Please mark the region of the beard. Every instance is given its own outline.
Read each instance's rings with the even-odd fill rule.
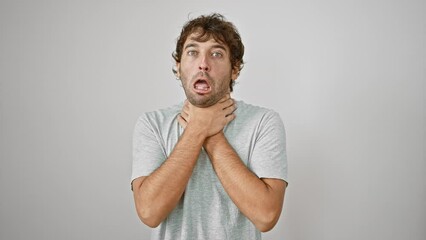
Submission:
[[[209,107],[215,104],[224,97],[230,92],[230,84],[231,78],[229,75],[229,80],[219,79],[215,80],[211,78],[209,74],[205,72],[200,72],[189,78],[183,74],[181,76],[181,83],[188,101],[194,106],[204,108]],[[195,82],[201,77],[206,78],[212,91],[207,94],[199,94],[193,91],[194,86]]]

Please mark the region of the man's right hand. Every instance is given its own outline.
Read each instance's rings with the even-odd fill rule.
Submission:
[[[180,115],[178,118],[179,124],[184,128],[189,128],[193,131],[200,134],[206,138],[214,135],[222,131],[225,126],[235,118],[234,112],[236,108],[234,101],[228,94],[220,100],[215,104],[209,107],[204,108],[200,108],[193,105],[187,100],[185,102]]]

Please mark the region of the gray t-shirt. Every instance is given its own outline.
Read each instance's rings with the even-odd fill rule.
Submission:
[[[213,169],[208,156],[203,148],[187,186],[184,194],[177,206],[160,225],[152,230],[151,240],[222,240],[261,239],[261,234],[250,220],[243,215],[232,201],[224,189]],[[237,109],[235,112],[236,118],[227,125],[224,129],[225,136],[246,166],[260,178],[275,178],[287,181],[287,166],[285,142],[285,132],[283,124],[278,114],[274,111],[244,103],[236,100]],[[169,108],[147,113],[141,116],[136,123],[133,139],[133,164],[131,180],[143,176],[148,176],[162,164],[169,156],[183,131],[177,120],[183,104],[179,104]]]

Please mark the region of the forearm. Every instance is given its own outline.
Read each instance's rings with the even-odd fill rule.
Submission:
[[[246,167],[232,147],[228,142],[222,132],[205,140],[204,146],[211,160],[214,169],[224,188],[232,200],[244,215],[252,221],[259,230],[264,231],[268,231],[275,225],[279,218],[281,212],[283,200],[283,191],[278,191],[270,186],[263,180],[259,178]]]
[[[186,129],[182,135],[168,159],[156,170],[142,181],[135,192],[135,201],[139,216],[144,223],[151,227],[155,227],[165,219],[176,206],[181,198],[183,193],[190,178],[194,167],[198,158],[205,137],[190,129]]]

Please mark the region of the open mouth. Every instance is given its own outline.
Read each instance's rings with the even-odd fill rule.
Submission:
[[[194,83],[194,89],[196,93],[201,94],[205,94],[209,92],[210,92],[211,89],[210,86],[206,80],[200,79]]]

